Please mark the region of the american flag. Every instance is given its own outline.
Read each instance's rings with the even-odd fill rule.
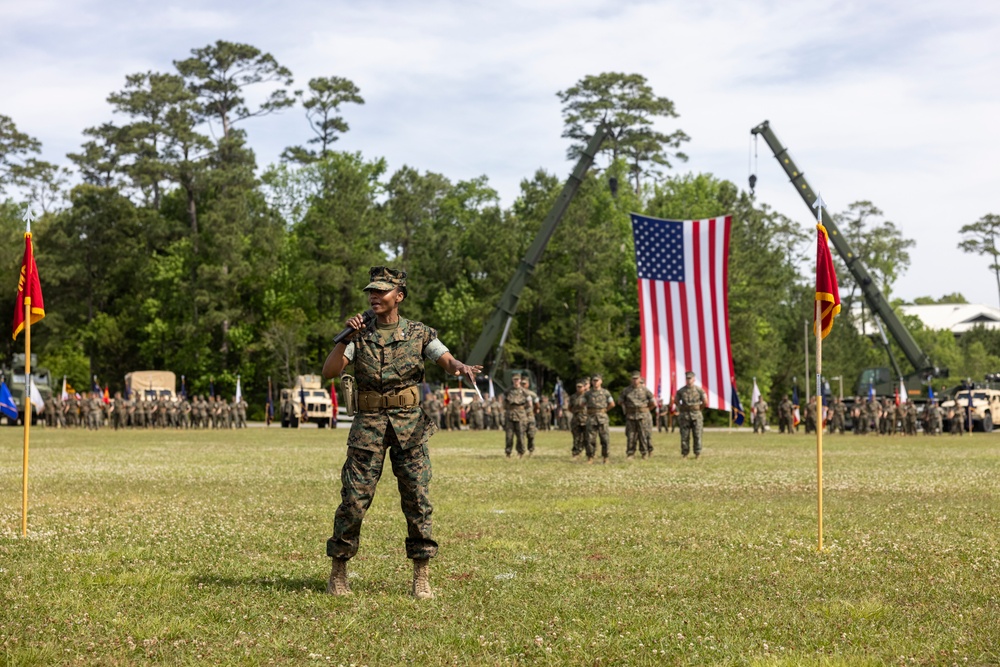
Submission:
[[[641,370],[648,388],[668,388],[671,396],[684,384],[686,371],[694,371],[697,382],[708,394],[708,409],[730,410],[734,374],[730,346],[728,315],[728,258],[731,216],[701,220],[681,221],[664,220],[631,214],[636,254],[642,346]]]

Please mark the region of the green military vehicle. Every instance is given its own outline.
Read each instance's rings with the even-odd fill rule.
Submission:
[[[24,353],[15,353],[10,368],[3,368],[3,375],[19,412],[17,421],[4,417],[8,425],[24,424],[26,390],[25,357]],[[50,373],[48,369],[38,367],[36,354],[31,354],[31,374],[34,385],[48,409],[55,409]],[[33,426],[37,421],[39,406],[33,406],[31,413]]]

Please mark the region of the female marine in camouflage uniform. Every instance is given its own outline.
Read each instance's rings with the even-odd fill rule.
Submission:
[[[357,552],[362,521],[373,499],[387,453],[400,491],[402,508],[407,523],[406,556],[414,561],[413,595],[421,600],[434,597],[429,582],[428,560],[436,555],[438,546],[431,536],[431,506],[428,495],[431,467],[427,446],[428,439],[439,428],[420,409],[418,388],[424,378],[423,357],[432,360],[450,374],[464,376],[472,383],[482,368],[457,361],[438,339],[435,330],[421,323],[400,318],[398,308],[407,294],[406,273],[384,267],[371,267],[369,284],[365,288],[375,319],[367,324],[360,313],[347,321],[347,326],[355,330],[351,344],[338,343],[330,353],[323,367],[324,378],[338,377],[349,363],[353,363],[359,393],[358,410],[349,433],[347,458],[342,471],[341,503],[336,512],[333,536],[327,541],[327,553],[334,561],[326,592],[337,595],[350,594],[345,563]]]

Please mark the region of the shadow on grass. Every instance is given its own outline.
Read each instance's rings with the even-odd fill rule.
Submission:
[[[318,593],[324,593],[326,589],[326,580],[318,578],[262,576],[246,577],[237,577],[217,575],[200,575],[191,577],[190,581],[200,587],[239,588],[254,588],[266,590],[293,592],[308,591]]]
[[[254,589],[269,591],[297,593],[305,592],[325,594],[327,582],[326,578],[314,578],[271,576],[266,575],[245,577],[238,577],[218,575],[198,575],[190,578],[191,582],[200,588],[243,589]],[[383,595],[408,597],[409,591],[408,587],[398,582],[369,581],[358,578],[351,578],[350,585],[353,592],[371,595]]]

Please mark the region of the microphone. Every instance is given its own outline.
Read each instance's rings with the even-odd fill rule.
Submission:
[[[346,327],[333,338],[334,345],[340,344],[342,342],[356,331],[353,327]],[[362,313],[363,326],[365,326],[375,317],[374,310],[370,309]]]

